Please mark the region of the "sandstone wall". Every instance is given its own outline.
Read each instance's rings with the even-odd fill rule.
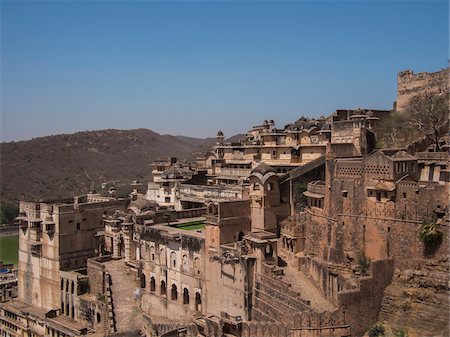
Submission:
[[[379,320],[385,322],[394,329],[407,329],[409,337],[440,337],[449,336],[449,303],[448,299],[449,283],[449,261],[447,256],[439,259],[423,260],[424,259],[411,260],[404,266],[404,270],[396,268],[392,284],[386,288],[385,294],[383,298]]]
[[[402,111],[413,96],[426,91],[439,94],[448,91],[449,77],[449,68],[433,73],[424,72],[415,74],[412,70],[403,71],[398,74],[398,83],[397,106],[397,111]]]

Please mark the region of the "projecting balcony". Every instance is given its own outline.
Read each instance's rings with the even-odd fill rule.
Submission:
[[[30,243],[29,249],[30,253],[34,256],[39,257],[41,256],[41,243],[33,242],[34,243]]]
[[[322,198],[325,194],[325,182],[321,181],[317,181],[309,183],[308,182],[307,188],[307,192],[312,195],[320,195]]]
[[[33,227],[31,227],[30,230],[29,239],[35,241],[40,241],[42,232],[41,231],[40,226],[39,228]]]
[[[53,223],[46,223],[45,226],[45,230],[48,235],[53,235],[55,232],[55,224]]]

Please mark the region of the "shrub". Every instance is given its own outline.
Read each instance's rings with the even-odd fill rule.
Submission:
[[[403,329],[399,329],[401,330],[396,331],[394,334],[395,337],[408,337],[408,335],[407,330]]]
[[[443,233],[440,229],[438,224],[434,223],[424,222],[422,225],[419,236],[420,240],[426,244],[431,245],[440,244],[442,240],[443,234]]]
[[[371,262],[370,258],[368,258],[365,254],[365,252],[359,252],[357,258],[358,256],[358,262],[361,272],[363,275],[367,275]]]
[[[295,195],[294,193],[296,204],[297,202],[299,209],[304,208],[307,204],[307,197],[303,194],[307,189],[307,185],[304,183],[299,182],[294,185],[294,187]]]
[[[378,337],[385,336],[385,328],[381,325],[375,325],[375,326],[369,329],[368,332],[369,337]]]
[[[104,294],[103,294],[99,292],[98,292],[96,296],[97,300],[102,301],[100,302],[105,302],[106,299]]]
[[[9,224],[13,223],[15,218],[18,216],[19,210],[18,204],[14,202],[6,202],[1,204],[0,205],[0,221],[2,224],[5,223],[9,223]]]

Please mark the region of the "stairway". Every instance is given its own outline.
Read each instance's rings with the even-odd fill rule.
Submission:
[[[105,285],[106,293],[106,298],[108,317],[109,319],[103,321],[104,327],[104,331],[108,331],[108,332],[112,333],[116,332],[116,328],[115,321],[113,306],[112,302],[111,283],[111,277],[109,273],[106,273]],[[109,323],[109,328],[107,325],[107,320]]]
[[[143,317],[139,307],[138,301],[136,301],[133,293],[137,286],[137,285],[132,275],[127,275],[127,269],[123,261],[124,260],[112,260],[105,263],[105,266],[110,276],[112,304],[114,313],[115,329],[118,334],[124,334],[128,336],[136,335],[142,327],[143,323]]]

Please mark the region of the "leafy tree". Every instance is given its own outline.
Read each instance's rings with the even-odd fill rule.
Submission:
[[[307,197],[302,193],[305,192],[307,189],[307,185],[304,183],[299,182],[294,184],[294,191],[295,201],[300,209],[306,207],[307,203]]]
[[[434,223],[423,222],[419,236],[420,240],[426,244],[432,245],[435,244],[440,244],[442,240],[443,234],[443,233],[440,229],[438,224]]]
[[[2,224],[7,223],[12,223],[14,220],[18,215],[19,211],[18,204],[16,203],[11,202],[8,202],[0,204],[0,221]]]

